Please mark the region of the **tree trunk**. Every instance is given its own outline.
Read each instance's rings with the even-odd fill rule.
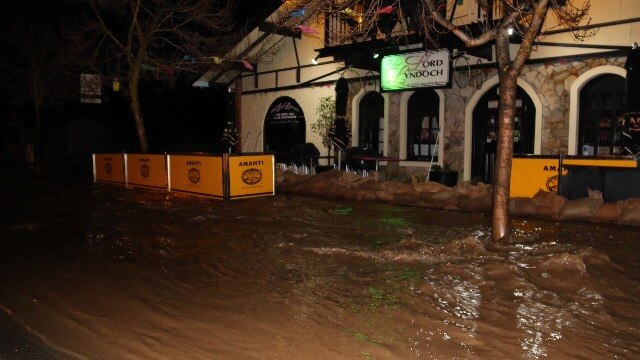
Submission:
[[[138,139],[139,143],[140,151],[145,153],[149,151],[144,124],[144,120],[141,113],[139,99],[139,77],[136,75],[132,75],[130,78],[130,96],[131,108],[136,128],[136,132]]]
[[[497,156],[493,196],[493,208],[492,239],[497,242],[508,234],[509,228],[509,197],[511,166],[513,151],[513,121],[515,114],[515,110],[517,86],[517,72],[512,71],[509,50],[509,42],[506,29],[497,36],[496,42],[499,71],[499,107]]]
[[[41,155],[40,157],[41,145],[40,147],[41,139],[41,115],[40,106],[34,101],[35,130],[35,137],[34,142],[33,155],[34,167],[35,173],[39,175],[41,172],[40,161]]]

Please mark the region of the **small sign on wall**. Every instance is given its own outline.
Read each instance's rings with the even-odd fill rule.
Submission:
[[[81,96],[80,100],[82,103],[97,104],[101,104],[101,87],[102,85],[101,80],[101,76],[96,74],[80,74],[80,90]]]

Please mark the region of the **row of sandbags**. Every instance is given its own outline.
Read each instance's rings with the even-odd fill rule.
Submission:
[[[589,196],[584,198],[570,200],[558,195],[540,190],[533,198],[512,198],[510,204],[510,211],[512,215],[519,216],[534,217],[546,219],[570,221],[586,221],[618,224],[640,226],[640,198],[631,198],[621,201],[604,203],[601,191],[589,191]]]
[[[276,174],[276,184],[278,192],[365,201],[383,201],[399,204],[439,209],[463,211],[490,211],[492,201],[492,187],[481,183],[474,185],[464,181],[452,188],[433,182],[400,183],[391,181],[377,181],[377,174],[372,172],[370,176],[364,178],[356,174],[333,169],[316,175],[302,175],[287,171],[278,170]],[[590,196],[582,199],[570,200],[558,195],[540,190],[533,198],[513,198],[510,202],[510,211],[512,215],[555,220],[589,221],[633,225],[640,225],[640,199],[635,198],[613,203],[604,203],[600,192],[596,191],[590,192]]]
[[[451,188],[434,182],[402,183],[390,181],[377,181],[376,173],[372,172],[370,176],[364,178],[356,174],[333,169],[316,175],[299,175],[289,171],[278,171],[276,175],[276,183],[278,192],[367,201],[383,201],[399,204],[428,207],[428,208],[467,211],[484,211],[491,209],[491,187],[485,184],[473,185],[463,183]]]

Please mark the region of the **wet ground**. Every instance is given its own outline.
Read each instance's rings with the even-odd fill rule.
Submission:
[[[489,241],[489,218],[479,214],[429,211],[422,208],[288,196],[279,196],[226,203],[202,198],[92,184],[78,180],[44,181],[5,173],[1,178],[0,265],[0,311],[9,324],[64,359],[531,359],[639,359],[640,355],[640,230],[631,228],[521,220],[513,220],[514,235],[497,245]]]

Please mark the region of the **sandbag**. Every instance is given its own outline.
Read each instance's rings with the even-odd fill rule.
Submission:
[[[624,204],[620,219],[620,224],[631,225],[640,225],[640,198],[631,198],[624,201]]]
[[[622,201],[611,203],[604,203],[598,207],[591,217],[591,221],[597,222],[612,223],[617,223],[621,216],[624,206],[624,202]]]
[[[389,202],[393,201],[394,197],[394,193],[392,191],[383,189],[384,190],[377,190],[375,193],[378,200]]]
[[[435,182],[430,181],[428,182],[418,182],[413,184],[413,188],[418,192],[427,192],[432,193],[436,192],[441,191],[445,188],[447,188],[446,186]]]
[[[534,216],[536,212],[537,206],[531,198],[517,197],[512,199],[511,197],[509,205],[510,210],[510,214],[516,216]]]
[[[586,198],[576,199],[567,201],[564,206],[560,209],[559,216],[559,220],[580,220],[584,221],[589,220],[591,216],[603,202],[602,196],[601,198],[593,197],[588,197]]]
[[[475,198],[464,196],[455,196],[454,201],[455,206],[461,210],[466,211],[487,211],[491,209],[491,199],[486,195],[479,198]]]
[[[537,218],[553,220],[558,220],[559,216],[560,207],[550,206],[537,206],[535,211],[535,215],[533,215]]]
[[[567,199],[554,193],[545,191],[540,189],[532,198],[532,202],[538,206],[553,207],[559,209],[567,202]]]
[[[447,201],[451,199],[454,195],[455,194],[452,188],[447,187],[443,187],[440,191],[434,193],[430,193],[430,199],[437,201]]]
[[[393,201],[396,203],[408,205],[414,205],[418,200],[417,194],[412,192],[398,192],[393,195]]]

